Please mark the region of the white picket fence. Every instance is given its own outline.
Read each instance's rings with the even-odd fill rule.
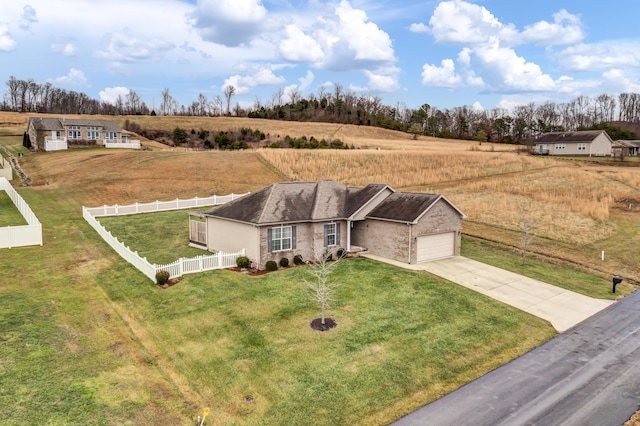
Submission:
[[[115,142],[107,140],[104,140],[104,146],[107,148],[122,148],[139,149],[141,148],[141,144],[140,140],[131,140],[127,142]]]
[[[43,246],[42,229],[42,225],[28,205],[12,186],[6,178],[0,176],[0,190],[4,190],[25,219],[28,225],[16,226],[9,226],[0,228],[0,248],[8,248],[37,245]]]
[[[45,151],[67,150],[68,149],[68,145],[66,139],[61,139],[63,140],[45,140]]]
[[[194,273],[217,269],[222,269],[235,266],[237,257],[245,255],[245,249],[235,253],[227,253],[219,252],[209,256],[197,256],[193,258],[181,258],[169,264],[153,264],[121,242],[100,224],[95,218],[100,217],[137,214],[142,213],[177,210],[223,204],[245,195],[230,194],[226,196],[215,196],[203,198],[198,197],[187,200],[157,201],[150,203],[138,203],[122,206],[117,205],[88,208],[83,206],[83,217],[116,252],[154,282],[158,271],[165,270],[169,272],[171,279],[190,273]]]

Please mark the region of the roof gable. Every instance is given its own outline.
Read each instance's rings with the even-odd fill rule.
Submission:
[[[415,223],[440,201],[445,202],[458,212],[462,218],[467,217],[457,207],[441,194],[436,194],[409,192],[396,192],[388,197],[368,214],[367,218],[410,223]]]

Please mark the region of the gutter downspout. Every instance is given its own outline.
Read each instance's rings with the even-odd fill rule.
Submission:
[[[351,251],[351,220],[347,220],[347,245],[346,249],[347,253],[350,253]]]
[[[409,238],[408,245],[409,249],[408,254],[408,263],[411,264],[412,246],[412,228],[411,223],[407,223],[407,224],[409,227]]]

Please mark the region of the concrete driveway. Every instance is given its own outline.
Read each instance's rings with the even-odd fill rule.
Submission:
[[[604,300],[592,298],[533,279],[460,256],[446,259],[411,265],[368,254],[362,256],[414,270],[423,270],[478,292],[527,312],[550,322],[558,332],[563,332],[616,302],[609,300]]]

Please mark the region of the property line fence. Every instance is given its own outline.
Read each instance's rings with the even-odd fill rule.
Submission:
[[[83,206],[83,217],[98,233],[120,256],[139,270],[150,279],[155,282],[157,272],[163,270],[169,271],[170,279],[179,277],[185,274],[194,273],[217,269],[222,269],[235,266],[237,257],[245,255],[245,249],[235,253],[228,253],[218,252],[209,256],[197,256],[193,258],[181,258],[169,264],[153,264],[120,241],[98,221],[96,217],[116,216],[165,211],[177,210],[223,204],[247,194],[232,194],[224,196],[216,196],[201,198],[197,197],[189,200],[156,201],[149,203],[138,203],[121,206],[117,205],[88,208]]]
[[[24,218],[28,225],[0,227],[0,248],[8,248],[38,245],[43,246],[42,230],[42,226],[40,222],[29,206],[11,185],[6,178],[0,176],[0,189],[5,191]]]

